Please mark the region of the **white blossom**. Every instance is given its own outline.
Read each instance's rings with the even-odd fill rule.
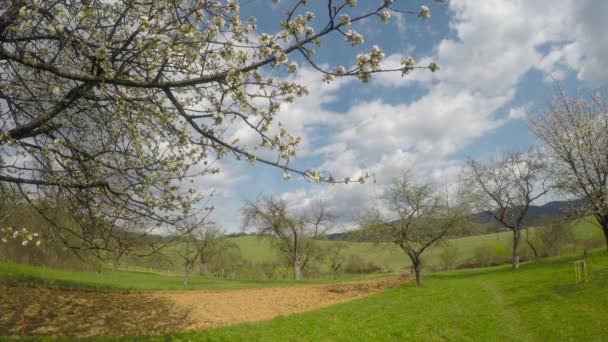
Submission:
[[[339,18],[339,23],[343,25],[347,26],[351,25],[351,21],[350,16],[346,14],[342,14]]]
[[[390,18],[390,12],[387,10],[383,10],[380,14],[382,24],[383,23],[388,23],[388,22]]]
[[[364,40],[362,35],[352,30],[348,30],[345,34],[347,42],[349,42],[352,46],[356,46],[360,45],[364,43]]]
[[[432,61],[429,65],[428,68],[433,72],[437,71],[438,69],[439,71],[439,66],[436,61]]]
[[[422,5],[419,12],[418,17],[424,20],[430,18],[430,12],[428,7],[424,5]]]

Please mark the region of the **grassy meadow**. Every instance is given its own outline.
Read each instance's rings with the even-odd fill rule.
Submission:
[[[412,282],[368,297],[308,312],[277,317],[271,320],[234,325],[205,331],[180,332],[162,336],[148,337],[95,338],[86,340],[101,341],[363,341],[547,341],[603,341],[608,334],[605,318],[608,314],[608,254],[605,249],[595,249],[587,257],[589,277],[587,282],[576,284],[572,263],[580,256],[568,255],[523,263],[518,271],[512,271],[507,265],[487,268],[434,273],[426,277],[424,287],[419,288]],[[75,339],[32,338],[31,340],[66,341]],[[82,279],[82,286],[90,286],[90,280]]]
[[[24,284],[33,284],[66,288],[90,288],[108,290],[140,290],[144,291],[169,290],[226,290],[283,286],[332,283],[336,282],[377,278],[388,276],[384,274],[354,275],[346,275],[341,277],[337,281],[330,277],[325,277],[297,282],[290,280],[259,280],[237,279],[221,279],[213,277],[204,277],[196,275],[191,275],[187,287],[183,285],[183,275],[176,273],[163,273],[120,270],[116,271],[106,270],[100,273],[96,272],[85,272],[27,265],[23,264],[5,263],[0,262],[0,282],[4,282]]]
[[[437,273],[427,276],[425,287],[419,289],[412,283],[365,298],[301,314],[295,314],[261,322],[236,325],[203,332],[180,333],[146,340],[155,341],[285,341],[289,340],[308,341],[403,341],[407,340],[426,341],[601,341],[608,337],[608,325],[606,319],[608,312],[608,255],[604,249],[593,251],[588,257],[589,281],[576,285],[572,262],[579,258],[571,255],[531,262],[523,263],[520,270],[514,272],[507,266]]]

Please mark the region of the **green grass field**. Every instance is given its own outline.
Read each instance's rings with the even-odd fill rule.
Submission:
[[[305,280],[297,283],[291,280],[263,280],[223,279],[190,275],[188,287],[183,286],[183,276],[179,274],[132,271],[113,271],[105,270],[101,273],[93,272],[82,272],[21,264],[5,263],[0,263],[0,281],[8,282],[41,284],[47,286],[55,286],[65,288],[93,288],[113,290],[223,290],[266,287],[285,286],[304,284],[314,284],[331,283],[350,280],[361,280],[389,276],[384,274],[356,275],[345,275],[336,281],[329,277],[318,278],[313,280]]]
[[[286,341],[290,340],[305,341],[442,341],[603,341],[608,335],[608,253],[603,249],[594,251],[587,259],[589,271],[589,282],[576,285],[572,264],[575,256],[566,256],[521,264],[521,269],[514,272],[505,266],[489,268],[439,273],[427,276],[425,288],[418,288],[412,283],[362,299],[301,314],[296,314],[261,322],[236,325],[204,332],[184,333],[148,339],[154,341]]]

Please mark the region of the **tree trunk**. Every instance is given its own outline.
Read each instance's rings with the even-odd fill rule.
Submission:
[[[418,287],[422,287],[423,286],[422,269],[422,264],[421,260],[417,259],[416,259],[413,264],[414,271],[416,278],[416,282]]]
[[[208,275],[208,271],[207,258],[205,254],[206,253],[201,253],[199,257],[200,262],[201,266],[201,270],[200,268],[201,275],[206,276]]]
[[[521,233],[519,229],[514,229],[513,232],[513,241],[512,262],[512,269],[515,270],[519,268],[520,257],[519,254],[519,245],[521,237]]]
[[[188,285],[189,269],[189,265],[187,262],[184,269],[184,286],[186,286]]]
[[[607,223],[602,225],[602,229],[605,237],[606,243],[606,248],[608,252],[608,221]]]
[[[302,274],[301,266],[299,261],[295,261],[293,264],[294,272],[294,280],[299,281],[301,280]]]
[[[112,269],[114,272],[117,271],[119,264],[120,258],[123,256],[120,254],[117,255],[116,254],[112,260]]]

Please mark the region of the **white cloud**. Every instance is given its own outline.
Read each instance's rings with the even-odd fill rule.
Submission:
[[[525,118],[527,114],[526,108],[521,106],[519,107],[514,107],[509,109],[508,118],[512,120],[516,120]]]

